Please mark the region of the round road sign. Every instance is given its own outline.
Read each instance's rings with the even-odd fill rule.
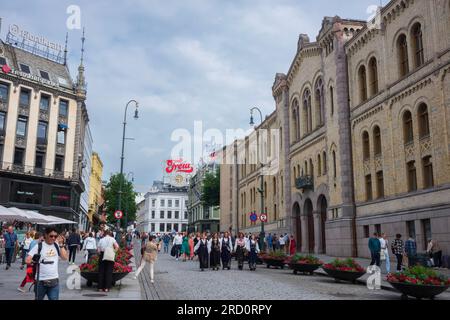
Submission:
[[[261,214],[260,217],[260,221],[263,222],[267,222],[267,214]]]
[[[254,222],[257,221],[258,218],[256,213],[251,213],[250,216],[250,221]]]
[[[123,216],[123,212],[119,210],[118,210],[114,212],[114,215],[116,219],[121,219]]]

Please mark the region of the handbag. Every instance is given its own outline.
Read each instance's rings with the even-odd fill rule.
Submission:
[[[384,260],[382,261],[386,260],[386,255],[384,250],[381,250],[380,253],[380,260]]]
[[[114,262],[115,260],[115,252],[113,248],[111,247],[107,247],[104,252],[103,256],[103,260],[110,261]]]

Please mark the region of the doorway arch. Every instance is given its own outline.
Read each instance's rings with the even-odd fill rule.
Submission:
[[[314,224],[313,207],[312,203],[310,199],[305,200],[304,208],[304,212],[307,219],[307,223],[308,237],[307,236],[308,242],[308,246],[307,248],[309,253],[314,253],[315,240],[314,239]]]
[[[325,225],[327,218],[327,209],[328,207],[326,197],[323,195],[321,195],[318,200],[318,208],[320,215],[320,236],[321,242],[320,249],[321,253],[326,254],[326,240]]]
[[[296,248],[297,250],[301,250],[302,239],[301,224],[301,217],[300,206],[298,202],[295,202],[293,206],[292,212],[294,217],[295,217],[295,222]]]

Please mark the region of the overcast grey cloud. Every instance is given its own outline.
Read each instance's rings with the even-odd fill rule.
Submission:
[[[1,37],[5,40],[7,25],[15,23],[32,32],[63,43],[66,31],[69,32],[69,60],[72,76],[76,78],[76,69],[79,63],[81,30],[66,30],[67,7],[73,4],[81,7],[81,23],[86,29],[86,50],[85,63],[88,86],[88,108],[95,149],[104,162],[104,180],[108,179],[111,173],[119,171],[123,114],[126,102],[131,99],[140,101],[140,120],[134,121],[130,112],[126,136],[136,139],[126,142],[125,172],[133,171],[138,192],[145,192],[154,180],[162,177],[162,164],[176,143],[170,140],[172,131],[180,127],[193,131],[194,121],[202,120],[204,129],[217,128],[225,132],[228,127],[248,129],[249,107],[260,106],[266,115],[275,109],[271,89],[276,72],[287,72],[296,50],[298,35],[305,32],[314,40],[321,26],[323,17],[338,15],[344,18],[367,19],[366,8],[372,4],[379,4],[379,0],[352,0],[346,1],[314,0],[260,0],[256,1],[194,0],[175,1],[149,0],[121,1],[58,1],[0,0],[0,16],[4,19]]]

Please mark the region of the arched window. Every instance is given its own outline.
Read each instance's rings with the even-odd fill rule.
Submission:
[[[419,134],[420,138],[426,137],[429,136],[430,132],[428,109],[427,105],[423,103],[419,106],[418,110],[419,126]]]
[[[305,159],[305,175],[308,175],[309,174],[308,167],[308,163]]]
[[[294,180],[297,179],[297,171],[295,165],[293,169],[293,174]]]
[[[324,121],[323,116],[323,104],[324,100],[323,93],[323,83],[322,78],[320,78],[316,81],[315,88],[315,109],[316,127],[323,125]]]
[[[296,142],[300,140],[300,135],[299,116],[299,106],[298,101],[296,98],[293,103],[292,111],[293,127],[293,132],[294,142]]]
[[[412,43],[415,61],[415,68],[419,67],[424,64],[424,52],[423,41],[422,28],[420,23],[417,23],[413,26],[412,31]]]
[[[363,160],[367,160],[370,159],[370,144],[369,135],[367,131],[364,131],[362,136],[363,146]]]
[[[275,198],[276,194],[276,179],[277,178],[273,177],[273,195]]]
[[[402,77],[408,74],[409,72],[409,64],[408,51],[408,47],[406,35],[402,34],[403,35],[400,35],[397,41],[398,59],[399,63],[399,67],[400,77]]]
[[[403,116],[403,123],[404,139],[404,143],[407,144],[413,142],[414,137],[413,132],[413,127],[412,116],[410,111],[406,111]]]
[[[335,151],[332,152],[333,162],[333,173],[335,179],[337,176],[337,168],[336,159],[336,155]]]
[[[369,62],[370,74],[369,73],[370,79],[370,95],[373,96],[378,93],[378,72],[377,61],[375,57],[372,57]]]
[[[305,134],[310,133],[312,130],[312,122],[311,101],[311,94],[309,89],[306,89],[303,95],[303,120],[302,124],[304,129]]]
[[[379,127],[377,126],[376,125],[373,132],[374,142],[374,152],[375,156],[378,156],[382,154],[381,136],[381,132]]]
[[[303,176],[303,172],[300,176],[300,171],[301,173],[300,169],[300,165],[297,165],[297,173],[299,178],[302,174]]]
[[[314,177],[314,169],[313,160],[311,159],[309,160],[310,164],[310,176],[313,177]]]
[[[335,115],[334,114],[334,90],[332,86],[330,86],[330,108],[331,116]]]
[[[321,156],[319,153],[317,157],[318,171],[318,176],[321,176],[322,174],[322,167]]]
[[[327,158],[326,153],[324,150],[322,158],[323,164],[323,173],[326,174],[327,174]]]
[[[358,73],[358,78],[360,93],[360,101],[361,103],[367,100],[367,78],[366,69],[364,65],[360,67]]]

